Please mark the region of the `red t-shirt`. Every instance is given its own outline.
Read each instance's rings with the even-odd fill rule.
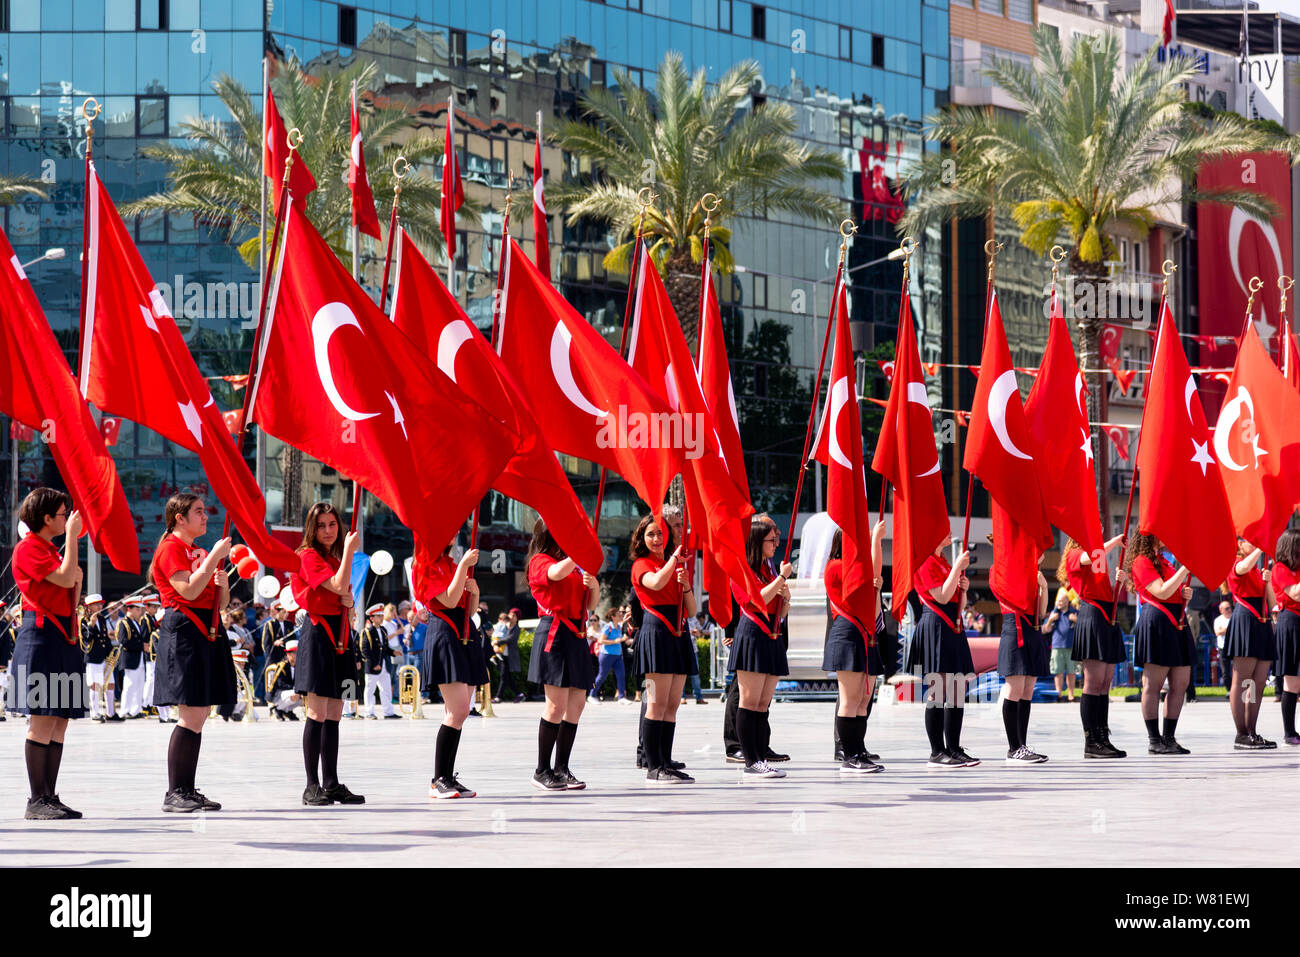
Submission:
[[[62,563],[62,555],[56,546],[35,533],[28,533],[15,548],[12,559],[12,571],[15,582],[26,606],[33,610],[63,617],[70,617],[73,612],[72,596],[73,588],[54,585],[45,580],[48,575],[58,570]]]
[[[1133,563],[1130,570],[1131,577],[1143,602],[1151,602],[1175,607],[1182,605],[1181,586],[1170,599],[1157,599],[1148,590],[1148,586],[1158,579],[1167,581],[1175,572],[1174,567],[1161,556],[1155,564],[1147,556],[1139,556]]]
[[[567,619],[584,618],[587,590],[582,582],[582,573],[576,568],[566,577],[558,581],[552,581],[546,575],[551,566],[557,563],[557,559],[540,552],[532,558],[528,566],[528,580],[531,592],[538,603],[541,616],[551,613]]]
[[[779,593],[763,608],[750,599],[747,592],[741,589],[734,581],[731,587],[733,596],[738,605],[749,610],[754,614],[765,614],[773,617],[781,606],[782,598]],[[765,587],[777,577],[770,572],[765,561],[756,575],[761,585]]]
[[[1098,563],[1094,560],[1085,565],[1081,560],[1084,556],[1084,550],[1077,548],[1070,550],[1066,557],[1066,567],[1069,586],[1080,598],[1097,602],[1112,602],[1115,598],[1108,572],[1097,570]]]
[[[1300,603],[1289,597],[1284,590],[1300,583],[1300,572],[1294,571],[1278,561],[1272,568],[1271,583],[1280,609],[1300,613]]]
[[[154,582],[163,607],[186,607],[211,609],[216,601],[216,586],[212,579],[194,600],[186,600],[179,596],[169,580],[179,571],[192,572],[198,569],[207,556],[207,549],[188,545],[174,534],[166,537],[156,550],[153,561]]]
[[[631,573],[634,590],[644,607],[669,605],[674,606],[678,605],[681,588],[676,578],[676,571],[670,578],[669,582],[661,589],[652,591],[643,584],[643,576],[655,573],[664,567],[667,561],[652,555],[636,559],[633,564]]]
[[[913,586],[918,593],[924,596],[923,600],[934,602],[939,601],[931,593],[933,589],[941,588],[945,583],[953,567],[947,559],[936,555],[931,555],[921,564],[914,576]],[[955,600],[959,592],[955,590],[948,604]]]
[[[300,563],[298,571],[291,576],[292,593],[299,604],[309,615],[322,616],[335,616],[341,614],[343,610],[339,595],[320,586],[336,574],[341,564],[340,559],[334,557],[324,558],[312,548],[308,548],[299,553]]]
[[[827,562],[824,572],[824,582],[827,595],[833,609],[843,609],[843,564],[842,559],[833,559]]]
[[[449,609],[436,597],[447,591],[457,571],[457,563],[448,555],[442,554],[420,573],[422,589],[415,597],[432,612],[444,612]],[[449,607],[466,607],[469,599],[468,591],[464,590],[457,605]]]
[[[1253,567],[1244,575],[1237,575],[1235,570],[1236,566],[1235,562],[1227,577],[1227,583],[1230,593],[1237,598],[1262,598],[1264,594],[1264,584],[1262,574],[1258,566]]]

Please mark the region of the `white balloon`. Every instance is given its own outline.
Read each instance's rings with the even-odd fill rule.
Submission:
[[[256,584],[256,590],[259,597],[266,599],[274,599],[282,590],[279,582],[274,575],[264,575]]]
[[[279,600],[282,606],[289,611],[293,611],[297,610],[298,606],[291,587],[286,585],[280,593]]]
[[[386,550],[379,550],[370,555],[370,569],[377,575],[382,576],[388,574],[392,569],[394,565],[394,560],[392,555]]]

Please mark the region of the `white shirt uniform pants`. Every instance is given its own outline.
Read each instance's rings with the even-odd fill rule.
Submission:
[[[112,716],[115,712],[113,695],[108,692],[106,686],[114,678],[112,673],[105,674],[105,662],[86,664],[86,675],[87,693],[89,697],[89,712],[92,717],[99,714],[101,695],[106,704],[107,715]],[[98,692],[92,690],[91,686],[99,686]]]
[[[304,699],[299,695],[298,700],[292,700],[296,692],[289,689],[284,689],[279,692],[278,698],[275,702],[275,709],[284,712],[289,712],[304,706]]]
[[[392,701],[390,677],[387,669],[381,667],[380,674],[372,674],[367,670],[365,676],[365,692],[366,712],[367,716],[374,716],[374,703],[376,690],[378,691],[385,715],[395,714]]]
[[[144,697],[144,689],[147,678],[145,666],[143,662],[134,669],[126,669],[124,673],[122,699],[123,712],[128,716],[136,716],[141,714]]]

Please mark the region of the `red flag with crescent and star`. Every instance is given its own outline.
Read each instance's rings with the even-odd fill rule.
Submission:
[[[533,202],[532,213],[535,247],[535,261],[540,272],[549,280],[551,273],[549,247],[549,231],[544,196],[544,175],[541,146],[542,139],[541,116],[539,112],[535,148],[533,170]]]
[[[380,226],[377,216],[372,192],[369,184],[356,99],[355,82],[352,87],[350,154],[348,182],[351,192],[351,207],[352,223],[360,232],[379,240],[381,236]]]
[[[896,340],[895,364],[890,391],[871,467],[893,485],[893,555],[891,601],[893,617],[901,622],[916,571],[950,533],[949,517],[940,472],[931,411],[925,387],[910,306],[910,296],[905,293],[901,298]]]
[[[263,126],[264,173],[272,182],[272,209],[278,209],[284,174],[284,165],[290,151],[287,142],[287,131],[275,103],[274,95],[268,85],[266,92],[266,110]],[[305,210],[306,196],[316,188],[316,181],[300,155],[296,153],[290,173],[290,186],[294,204],[301,210]]]
[[[252,400],[253,416],[268,432],[337,469],[388,503],[401,521],[434,547],[451,539],[522,444],[497,417],[463,394],[381,311],[348,272],[305,216],[293,208],[285,218],[283,242],[271,273],[272,292]],[[405,357],[400,376],[386,373],[398,357]]]
[[[465,199],[454,139],[454,116],[455,110],[453,100],[449,97],[447,107],[444,153],[441,181],[440,224],[446,245],[446,254],[449,260],[454,262],[456,254],[456,229],[455,218],[457,210],[463,205]]]
[[[1156,346],[1149,376],[1136,466],[1140,484],[1139,532],[1154,535],[1205,585],[1215,589],[1225,580],[1236,554],[1236,536],[1219,466],[1211,452],[1212,443],[1197,388],[1166,301],[1162,301]]]
[[[162,294],[158,290],[98,176],[93,163],[88,163],[83,252],[83,306],[80,381],[83,396],[101,410],[132,420],[196,454],[212,490],[262,564],[281,569],[298,568],[298,560],[290,548],[272,538],[265,526],[265,504],[260,488],[232,440],[204,377],[200,374]]]

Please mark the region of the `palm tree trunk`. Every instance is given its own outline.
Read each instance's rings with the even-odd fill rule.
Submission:
[[[1088,388],[1087,409],[1090,423],[1106,421],[1108,405],[1108,384],[1102,365],[1100,346],[1101,335],[1108,317],[1104,313],[1107,298],[1100,293],[1108,275],[1107,268],[1103,263],[1083,262],[1071,255],[1070,263],[1071,271],[1078,280],[1093,284],[1095,294],[1090,314],[1077,317],[1080,367],[1086,370],[1085,379]],[[1099,505],[1104,538],[1110,536],[1110,489],[1109,458],[1100,426],[1091,426],[1091,431]]]
[[[667,262],[665,287],[693,355],[696,349],[701,267],[692,260],[688,250],[674,254]]]

